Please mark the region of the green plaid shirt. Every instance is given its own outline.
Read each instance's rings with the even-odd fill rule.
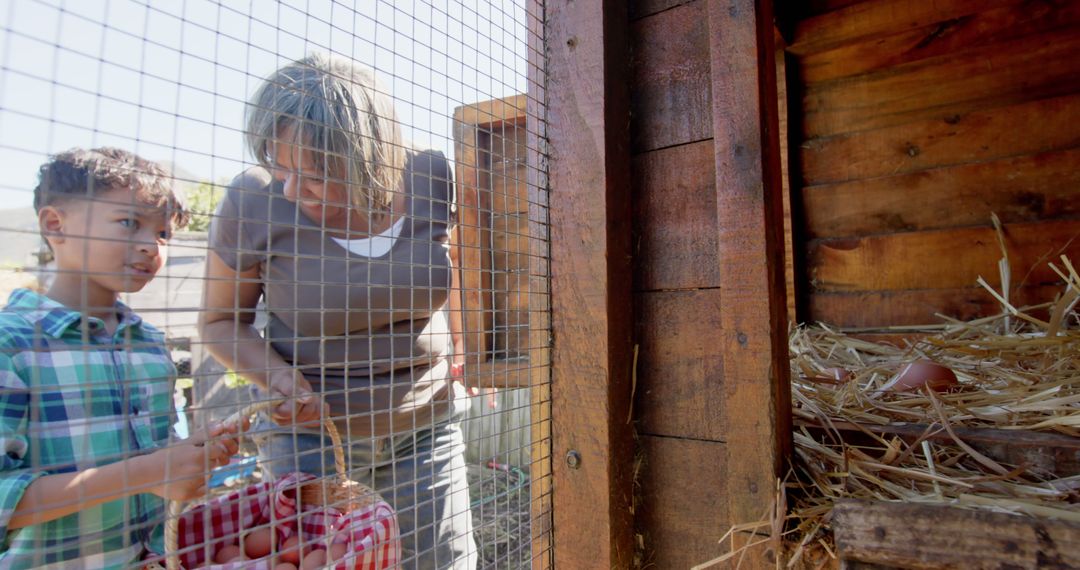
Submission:
[[[0,316],[0,443],[5,454],[0,457],[0,569],[37,567],[104,569],[133,567],[152,542],[159,553],[164,502],[154,495],[141,494],[95,506],[46,523],[13,530],[7,528],[15,508],[28,486],[41,475],[72,472],[110,463],[142,453],[167,442],[174,417],[172,391],[175,369],[161,333],[121,303],[116,304],[121,323],[111,336],[99,319],[89,318],[84,328],[81,314],[39,294],[24,289],[15,291]]]

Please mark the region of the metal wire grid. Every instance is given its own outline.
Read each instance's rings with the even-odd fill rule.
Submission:
[[[179,183],[194,191],[193,212],[203,224],[217,223],[212,208],[224,193],[228,177],[254,165],[240,140],[246,131],[241,117],[253,91],[274,68],[312,52],[324,52],[366,63],[386,84],[408,139],[451,156],[457,175],[460,272],[473,275],[463,296],[481,301],[464,307],[466,337],[484,339],[465,355],[470,377],[488,385],[519,386],[500,395],[497,408],[489,408],[484,397],[471,398],[468,418],[461,422],[470,481],[470,508],[479,567],[524,568],[535,555],[529,542],[532,517],[547,515],[536,507],[546,498],[529,494],[532,468],[549,460],[536,454],[529,437],[546,418],[547,397],[536,395],[547,366],[547,232],[543,105],[528,82],[542,82],[542,4],[508,6],[501,2],[451,4],[416,2],[216,2],[146,3],[133,1],[61,2],[18,0],[0,10],[0,152],[9,175],[0,185],[4,201],[26,212],[37,166],[58,151],[74,147],[117,146],[171,165]],[[168,335],[168,346],[183,375],[177,393],[182,410],[176,428],[188,432],[237,410],[246,399],[240,385],[248,369],[224,372],[210,360],[194,326],[202,306],[203,261],[212,252],[195,232],[173,238],[171,261],[146,288],[122,299]],[[40,246],[35,219],[12,212],[0,219],[0,233],[8,243],[6,289],[35,275],[43,289],[49,286],[48,250]],[[214,472],[210,482],[243,485],[259,478],[248,471],[253,447],[247,444],[234,464]],[[453,140],[454,109],[487,112],[491,116],[470,119],[476,136],[468,141]],[[454,146],[472,151],[476,176],[471,182],[461,180],[461,159]],[[353,333],[325,334],[295,337],[290,342],[341,340]],[[371,366],[371,362],[321,362],[324,367]],[[409,424],[396,435],[411,438],[422,426]],[[394,480],[384,496],[413,482]],[[300,278],[298,285],[322,289],[325,285]],[[257,312],[260,326],[268,313],[262,305]],[[461,213],[471,206],[474,215],[466,222]],[[313,258],[330,258],[325,246]],[[335,313],[335,307],[319,306],[322,314]],[[342,181],[324,169],[327,182]],[[40,556],[60,553],[45,546]],[[138,452],[131,448],[108,461]]]

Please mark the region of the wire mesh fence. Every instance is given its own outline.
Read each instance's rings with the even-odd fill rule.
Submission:
[[[549,271],[543,76],[543,4],[540,0],[459,2],[298,0],[260,1],[13,0],[0,6],[0,239],[0,293],[7,302],[0,319],[0,555],[0,568],[524,568],[547,556],[548,446]]]

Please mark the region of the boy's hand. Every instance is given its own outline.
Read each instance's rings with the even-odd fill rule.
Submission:
[[[206,492],[206,484],[212,469],[228,464],[232,456],[238,451],[239,443],[235,436],[248,427],[249,421],[245,418],[241,424],[213,424],[205,431],[194,435],[189,439],[177,442],[144,458],[150,465],[150,471],[154,476],[151,492],[168,500],[179,501],[187,501],[203,496]]]
[[[268,389],[271,398],[281,398],[286,400],[274,409],[271,414],[273,421],[280,425],[318,425],[323,415],[329,416],[328,406],[319,406],[319,399],[313,392],[310,384],[303,374],[295,370],[285,370],[274,374],[269,381]]]

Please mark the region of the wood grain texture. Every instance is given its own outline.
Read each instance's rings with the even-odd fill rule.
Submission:
[[[1080,49],[1080,33],[1073,27],[1028,36],[1015,40],[958,52],[848,79],[806,85],[804,96],[804,137],[808,139],[873,129],[933,118],[945,119],[971,111],[1040,98],[1071,94],[1080,90],[1080,60],[1072,56]]]
[[[816,240],[811,242],[808,258],[811,283],[816,291],[881,291],[885,290],[962,288],[973,286],[981,275],[993,286],[999,283],[997,264],[1001,253],[994,230],[990,227],[962,228],[832,240]],[[1074,259],[1080,258],[1080,220],[1065,220],[1005,225],[1006,244],[1008,248],[1013,286],[1054,284],[1061,280],[1045,263],[1056,259],[1063,253]]]
[[[642,290],[680,289],[715,287],[720,283],[718,257],[715,180],[712,140],[644,153],[634,157],[633,178],[635,186],[634,213],[635,233],[634,237],[635,289]]]
[[[528,382],[530,399],[530,529],[531,569],[548,570],[554,566],[552,521],[553,517],[551,419],[551,366],[550,357],[551,331],[549,283],[550,274],[549,199],[547,170],[548,158],[546,143],[546,82],[546,32],[543,0],[529,0],[527,5],[528,39],[528,88],[526,100],[526,171],[530,256],[530,341]]]
[[[510,123],[504,123],[492,128],[491,145],[492,154],[491,165],[491,208],[494,213],[512,213],[528,211],[527,159],[529,151],[527,143],[527,133],[524,114],[517,121]]]
[[[634,22],[631,27],[632,70],[631,108],[634,119],[631,129],[634,152],[641,152],[711,138],[710,92],[707,30],[704,0],[698,0]]]
[[[1015,466],[1024,466],[1038,477],[1047,478],[1064,478],[1080,475],[1080,438],[1054,433],[984,428],[970,428],[952,427],[957,437],[978,451],[1000,463]],[[875,433],[890,439],[895,436],[911,444],[923,439],[932,442],[954,443],[952,436],[939,425],[932,426],[912,423],[892,425],[861,424],[839,421],[830,421],[827,427],[814,422],[795,420],[798,425],[808,427],[815,436],[827,437],[825,429],[843,432],[844,443],[852,446],[881,444],[864,434]]]
[[[484,152],[482,135],[476,126],[456,120],[454,124],[455,154],[455,174],[458,223],[455,230],[454,242],[459,250],[459,270],[461,274],[462,320],[466,356],[469,361],[477,363],[488,360],[488,328],[484,322],[490,306],[488,302],[490,287],[484,287],[489,275],[490,256],[486,254],[485,228],[489,225],[490,204],[485,200],[490,198],[483,159]]]
[[[629,109],[627,45],[628,21],[624,3],[580,0],[546,5],[548,132],[550,148],[549,180],[552,197],[550,215],[552,332],[556,338],[552,350],[552,430],[554,522],[554,564],[560,568],[629,568],[633,551],[633,523],[631,511],[633,440],[626,414],[630,401],[631,336],[633,319],[631,290]],[[573,450],[581,460],[573,467],[564,459]]]
[[[1024,102],[1014,105],[975,110],[943,120],[938,118],[878,129],[807,141],[798,149],[802,166],[802,184],[817,185],[910,173],[935,168],[1014,157],[1080,147],[1080,93],[1065,96]]]
[[[529,257],[530,245],[529,228],[527,214],[493,215],[492,242],[493,270],[493,355],[497,358],[512,358],[528,356],[530,345],[529,332],[530,276],[529,271],[530,261]]]
[[[503,98],[485,101],[459,107],[455,109],[454,120],[458,122],[481,127],[488,127],[492,125],[502,125],[523,120],[527,106],[527,94],[519,94]],[[530,46],[530,50],[537,49],[540,46]]]
[[[661,12],[688,3],[697,1],[699,0],[630,0],[629,3],[630,20],[635,20]]]
[[[865,291],[845,293],[835,292],[812,292],[808,301],[807,322],[823,322],[839,327],[879,327],[936,324],[943,322],[938,314],[965,321],[999,313],[1002,306],[985,289],[975,286],[959,288],[886,291]],[[1025,286],[1012,292],[1010,298],[1017,306],[1029,306],[1051,301],[1063,290],[1061,286]],[[1035,312],[1034,316],[1045,319],[1048,314]]]
[[[723,364],[723,404],[718,411],[729,455],[725,465],[727,513],[732,524],[760,520],[763,508],[772,499],[774,483],[784,467],[790,448],[790,398],[788,376],[787,327],[783,269],[783,208],[776,99],[773,23],[771,2],[747,0],[724,1],[712,0],[707,5],[714,147],[716,204],[720,273],[724,308],[717,340]],[[769,567],[765,550],[759,546],[750,553],[752,567]],[[747,537],[735,537],[736,547]]]
[[[810,238],[846,237],[985,224],[995,212],[1004,223],[1023,222],[1080,217],[1080,148],[898,175],[804,188],[801,196],[806,208],[805,226]]]
[[[842,500],[834,507],[832,525],[840,558],[917,569],[960,568],[971,569],[1032,568],[1080,568],[1080,524],[1034,517],[1030,517],[936,505]]]
[[[877,0],[853,3],[817,16],[809,17],[797,23],[789,49],[794,53],[801,55],[832,49],[844,44],[875,36],[882,36],[901,30],[918,29],[927,26],[1000,7],[1006,0],[953,0],[946,2],[922,2],[918,0]],[[1011,0],[1015,4],[1021,0]],[[835,4],[850,4],[844,2]]]
[[[1003,41],[1080,24],[1080,2],[1070,1],[1061,2],[1026,2],[1019,4],[1004,2],[990,9],[935,22],[914,29],[896,28],[896,33],[877,34],[832,50],[808,54],[800,59],[802,80],[807,83],[819,83],[901,65],[936,56],[945,56]]]
[[[724,438],[723,426],[716,413],[723,408],[724,364],[717,337],[722,325],[722,313],[727,309],[722,302],[719,288],[689,291],[667,291],[638,294],[639,330],[637,335],[640,345],[638,368],[638,383],[635,395],[634,414],[640,433],[720,441]]]
[[[728,529],[730,518],[726,510],[727,495],[725,487],[727,481],[724,476],[727,451],[722,443],[650,436],[640,436],[642,466],[638,481],[642,491],[641,504],[635,508],[637,532],[641,534],[645,547],[641,567],[657,568],[686,569],[714,558],[726,552],[718,540]]]

